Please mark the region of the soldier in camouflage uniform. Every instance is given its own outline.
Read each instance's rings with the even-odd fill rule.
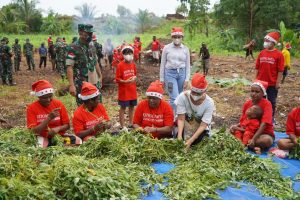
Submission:
[[[20,46],[19,41],[17,37],[15,40],[15,42],[12,47],[13,52],[14,56],[14,68],[15,72],[20,71],[21,54],[21,44]]]
[[[12,53],[11,49],[8,45],[9,41],[8,42],[8,38],[5,37],[1,40],[1,44],[2,42],[0,53],[1,51],[1,63],[3,68],[2,77],[2,84],[5,85],[7,84],[7,78],[9,82],[10,87],[17,84],[13,83],[12,70],[12,62],[11,58],[13,54]]]
[[[101,59],[103,58],[102,48],[102,45],[101,44],[97,42],[97,38],[96,35],[93,35],[93,42],[96,49],[97,60],[102,71]]]
[[[89,24],[78,24],[79,40],[72,44],[67,47],[67,56],[66,60],[67,70],[67,75],[70,86],[69,91],[71,95],[76,96],[76,100],[78,105],[82,104],[82,102],[78,95],[81,91],[83,81],[89,82],[95,84],[99,90],[101,88],[101,84],[99,80],[102,80],[102,77],[100,68],[97,64],[97,59],[95,47],[93,45],[92,40],[93,26]]]
[[[35,70],[34,55],[34,48],[32,44],[30,42],[28,38],[27,37],[26,42],[23,47],[23,52],[27,62],[28,68],[27,70],[31,70],[31,65],[32,67],[32,69]]]
[[[65,78],[66,74],[66,46],[62,38],[58,38],[56,44],[55,43],[56,60],[56,66],[58,71],[62,78],[63,79]]]

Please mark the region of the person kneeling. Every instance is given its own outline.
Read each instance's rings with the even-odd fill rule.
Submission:
[[[163,100],[163,86],[161,82],[157,80],[157,81],[151,83],[149,87],[146,92],[147,99],[140,102],[137,107],[134,115],[133,126],[136,129],[142,130],[144,132],[151,134],[153,138],[157,138],[159,139],[164,138],[168,138],[172,137],[172,133],[173,123],[174,118],[173,111],[171,105],[167,102]]]
[[[87,82],[83,82],[81,93],[78,98],[82,98],[83,104],[75,110],[73,119],[72,121],[75,134],[79,137],[84,141],[86,141],[91,138],[103,132],[110,127],[109,118],[106,111],[105,107],[100,103],[98,97],[100,93],[98,89],[92,84]]]
[[[61,135],[69,144],[80,144],[82,143],[81,139],[73,135],[65,134],[65,131],[69,129],[70,126],[69,119],[66,108],[59,100],[53,99],[53,94],[54,90],[52,86],[48,81],[44,80],[40,80],[32,84],[32,90],[31,94],[36,95],[39,99],[27,107],[27,127],[33,131],[37,137],[38,141],[38,146],[44,148],[56,145],[53,137],[57,134]]]
[[[191,89],[181,93],[176,99],[175,103],[177,107],[177,113],[178,133],[177,138],[180,140],[184,140],[187,147],[197,144],[206,136],[211,136],[211,124],[213,112],[215,111],[214,101],[206,93],[207,86],[208,84],[205,78],[205,76],[198,73],[195,73],[192,79],[191,85]]]

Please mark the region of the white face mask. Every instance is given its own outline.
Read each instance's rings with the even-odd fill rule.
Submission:
[[[270,42],[266,42],[266,40],[263,44],[263,46],[265,49],[271,47],[272,43]]]
[[[195,101],[197,101],[201,99],[202,95],[198,96],[194,95],[191,94],[192,99]]]
[[[124,58],[126,61],[131,62],[133,59],[133,55],[132,55],[128,54],[130,55],[125,55]]]
[[[176,45],[180,45],[182,42],[182,38],[175,38],[174,40],[173,38],[173,43]]]

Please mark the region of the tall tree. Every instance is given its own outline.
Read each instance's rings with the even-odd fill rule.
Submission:
[[[150,18],[149,11],[147,9],[143,10],[139,9],[139,11],[136,16],[137,17],[137,21],[140,27],[140,28],[141,33],[145,33],[144,32],[150,24],[151,20]]]
[[[28,27],[25,22],[20,20],[18,17],[18,13],[19,7],[17,4],[13,3],[7,5],[2,7],[0,10],[0,29],[2,32],[15,33],[20,34],[25,33],[26,28],[28,28]]]
[[[85,3],[80,6],[76,6],[75,9],[76,10],[79,12],[80,16],[76,18],[78,22],[79,21],[83,23],[92,23],[92,22],[94,19],[97,12],[96,10],[96,6],[90,5],[87,3]]]

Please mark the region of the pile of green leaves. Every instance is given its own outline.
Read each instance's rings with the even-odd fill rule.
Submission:
[[[90,140],[79,147],[64,147],[61,143],[57,146],[44,149],[35,147],[36,140],[29,131],[21,129],[14,129],[10,130],[0,130],[0,199],[128,199],[139,199],[157,184],[169,199],[203,199],[207,198],[218,199],[217,189],[224,189],[228,186],[238,186],[237,182],[245,182],[253,184],[261,191],[263,195],[285,199],[291,198],[294,193],[291,186],[291,180],[280,176],[278,166],[267,159],[262,160],[245,152],[242,144],[223,130],[217,133],[210,139],[204,141],[197,146],[187,151],[182,141],[172,140],[155,140],[138,132],[124,133],[115,137],[105,133],[94,140]],[[150,164],[157,161],[164,161],[173,163],[176,167],[165,175],[156,174]],[[168,186],[164,185],[165,180],[169,181]]]
[[[293,159],[297,159],[300,160],[300,145],[298,145],[298,146],[292,149],[289,153],[289,158]],[[298,139],[298,144],[300,144],[300,136]]]
[[[210,77],[206,78],[208,79],[209,83],[216,84],[223,88],[231,87],[237,85],[242,85],[247,86],[251,84],[252,83],[248,80],[244,78],[234,78],[228,79],[230,78],[217,79]]]

